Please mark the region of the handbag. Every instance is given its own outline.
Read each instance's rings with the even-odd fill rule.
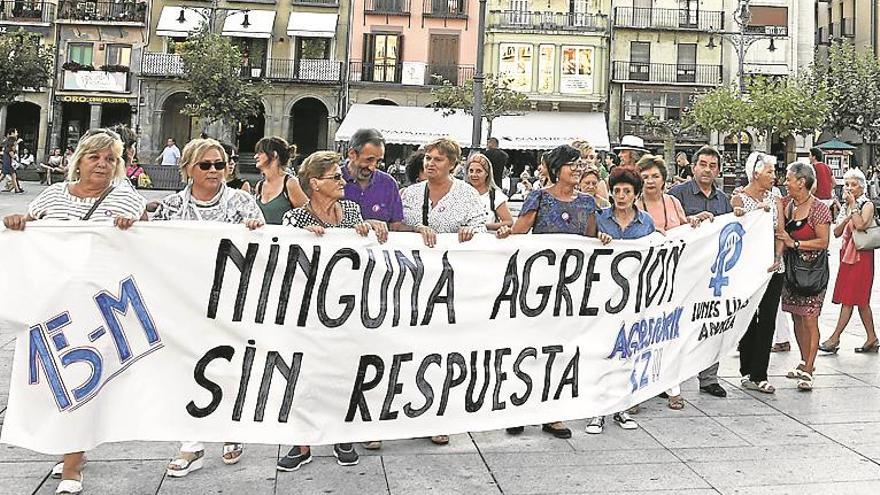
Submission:
[[[784,251],[785,275],[785,284],[793,294],[804,296],[816,296],[826,290],[830,279],[829,258],[827,250],[816,251],[815,255],[805,259],[797,249],[789,248]]]
[[[870,225],[864,230],[852,229],[852,238],[857,250],[868,250],[880,248],[880,227],[875,211],[875,215]]]

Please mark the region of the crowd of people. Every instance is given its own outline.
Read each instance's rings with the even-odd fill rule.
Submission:
[[[841,334],[857,307],[868,338],[855,352],[878,352],[870,304],[873,275],[873,250],[858,248],[853,235],[874,223],[874,205],[866,196],[866,177],[856,169],[846,172],[844,200],[836,221],[823,198],[826,179],[821,166],[797,162],[787,165],[784,196],[776,186],[776,157],[754,152],[744,165],[748,183],[729,196],[716,185],[722,157],[714,147],[703,146],[691,157],[677,156],[679,174],[672,176],[663,157],[649,154],[639,139],[628,135],[612,153],[603,157],[585,140],[559,146],[541,157],[538,186],[521,192],[524,200],[515,219],[507,195],[498,185],[504,174],[492,162],[505,159],[496,142],[487,149],[464,156],[460,145],[448,137],[431,141],[406,161],[405,170],[410,185],[401,188],[393,176],[379,169],[386,148],[382,134],[373,128],[355,131],[344,154],[320,150],[305,158],[295,171],[289,167],[296,153],[282,137],[265,137],[256,144],[255,161],[262,178],[252,186],[237,176],[238,155],[234,147],[208,138],[193,139],[180,150],[170,140],[159,160],[177,163],[185,188],[149,204],[131,184],[137,179],[136,136],[124,126],[87,132],[69,158],[52,162],[66,167],[66,180],[48,186],[23,213],[4,217],[6,228],[23,231],[28,223],[45,219],[113,222],[122,230],[142,221],[179,220],[241,224],[252,230],[269,223],[304,229],[320,237],[330,228],[352,229],[359,237],[374,233],[381,244],[387,240],[389,231],[417,233],[427,247],[435,246],[438,234],[455,234],[461,244],[487,232],[505,241],[526,234],[567,234],[595,238],[603,244],[698,226],[721,215],[763,210],[774,217],[774,235],[765,240],[775,252],[769,285],[740,344],[741,387],[770,395],[776,390],[767,377],[771,350],[784,351],[783,341],[774,342],[780,308],[791,317],[802,361],[787,374],[803,392],[813,388],[817,352],[839,352]],[[820,344],[818,319],[829,281],[827,252],[831,233],[843,239],[833,301],[841,306],[839,323],[831,336]],[[183,442],[167,469],[168,477],[182,477],[203,467],[206,447],[198,439]],[[83,452],[67,454],[53,470],[61,495],[82,492]],[[294,445],[277,463],[278,471],[295,471],[312,460],[310,446]],[[699,373],[700,392],[721,398],[728,394],[717,378],[718,363]],[[332,449],[340,465],[358,464],[358,452],[352,443],[336,444]],[[638,406],[612,415],[612,422],[627,430],[638,429]],[[232,440],[223,444],[221,458],[225,464],[237,464],[244,452],[244,444]],[[686,407],[679,385],[662,393],[672,411]],[[543,431],[558,438],[571,438],[572,432],[563,422],[542,424]],[[601,434],[605,426],[605,417],[588,418],[586,434]],[[447,434],[429,438],[437,445],[449,443]],[[380,449],[381,441],[365,442],[364,448]],[[506,429],[510,435],[520,434],[523,426]]]

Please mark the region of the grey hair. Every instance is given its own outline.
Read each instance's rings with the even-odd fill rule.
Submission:
[[[811,191],[816,180],[815,168],[810,164],[805,164],[801,162],[792,162],[787,166],[787,171],[793,174],[798,179],[804,179],[806,188]]]
[[[771,166],[774,170],[778,159],[774,156],[761,152],[752,152],[747,159],[745,165],[745,170],[749,183],[753,180],[755,172],[759,169],[763,171],[766,166]]]
[[[377,146],[385,146],[385,141],[381,132],[374,128],[362,128],[364,129],[359,129],[350,137],[350,148],[355,150],[359,155],[367,144],[371,144]]]
[[[844,181],[851,179],[855,179],[859,183],[863,190],[867,190],[867,181],[865,176],[861,170],[854,168],[852,168],[846,171],[843,177]]]

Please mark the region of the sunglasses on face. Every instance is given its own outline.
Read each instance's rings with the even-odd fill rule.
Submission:
[[[207,171],[213,168],[218,171],[224,170],[226,167],[226,162],[221,161],[212,162],[208,161],[197,162],[197,166],[203,171]]]
[[[319,177],[319,179],[327,179],[336,181],[340,181],[344,178],[343,177],[341,173],[336,173],[336,174],[328,176]]]

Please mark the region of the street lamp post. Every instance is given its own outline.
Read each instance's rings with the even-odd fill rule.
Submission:
[[[479,148],[481,144],[482,124],[483,89],[484,75],[483,69],[484,59],[486,10],[487,6],[487,0],[479,0],[476,67],[473,79],[473,89],[474,93],[472,109],[472,129],[471,148]]]
[[[718,36],[720,39],[728,41],[733,47],[737,57],[737,85],[738,95],[741,99],[745,93],[744,66],[744,61],[746,54],[753,44],[759,41],[769,39],[770,43],[768,48],[769,52],[776,52],[775,39],[783,36],[746,31],[751,19],[751,12],[749,8],[750,0],[740,0],[732,17],[738,28],[736,32],[728,32],[712,30],[707,48],[715,48],[714,36]],[[737,164],[741,163],[742,129],[737,133]]]

